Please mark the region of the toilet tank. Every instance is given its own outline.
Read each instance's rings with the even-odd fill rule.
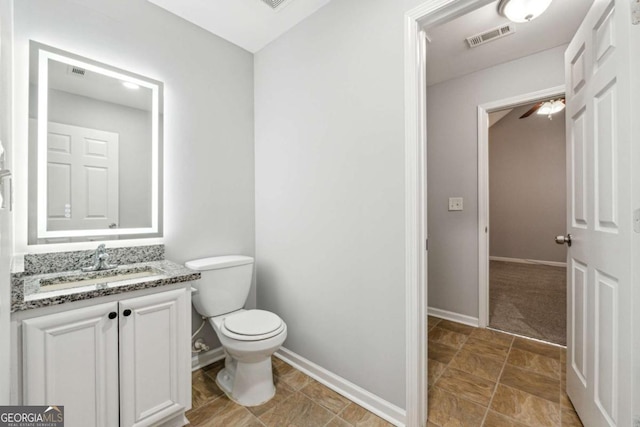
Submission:
[[[206,317],[212,317],[235,311],[243,308],[249,293],[253,271],[253,258],[246,256],[220,256],[194,260],[184,263],[187,268],[201,272],[201,279],[194,282],[192,286],[198,291],[192,298],[192,302],[197,312]]]

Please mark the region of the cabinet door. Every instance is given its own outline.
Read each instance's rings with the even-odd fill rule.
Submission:
[[[186,288],[120,301],[120,405],[121,427],[142,426],[154,425],[168,417],[181,413],[190,407],[191,394],[190,387],[190,338],[189,297]]]
[[[25,320],[22,324],[23,334],[24,405],[64,405],[66,427],[115,427],[119,425],[118,410],[118,318],[109,319],[109,313],[114,318],[118,310],[117,302],[113,302]]]

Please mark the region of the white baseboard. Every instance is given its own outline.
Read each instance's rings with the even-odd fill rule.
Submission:
[[[406,414],[405,410],[392,404],[343,378],[325,369],[285,348],[281,348],[274,355],[338,393],[396,426],[401,427],[405,427]]]
[[[447,320],[475,327],[479,327],[479,319],[474,317],[469,316],[432,307],[428,307],[428,315]]]
[[[225,356],[224,352],[223,347],[219,347],[208,351],[192,355],[192,371],[195,371],[211,364],[215,362],[224,358]]]
[[[497,261],[517,263],[528,264],[537,264],[558,267],[565,267],[567,266],[566,262],[547,261],[541,260],[524,259],[504,257],[491,256],[488,258],[492,261]]]

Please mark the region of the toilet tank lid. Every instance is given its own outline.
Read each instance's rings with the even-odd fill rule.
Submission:
[[[185,263],[185,266],[190,269],[200,271],[218,269],[244,265],[253,263],[254,259],[252,257],[235,255],[233,256],[221,256],[198,259],[189,261]]]

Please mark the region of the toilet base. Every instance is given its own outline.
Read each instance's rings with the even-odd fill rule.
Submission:
[[[256,406],[264,404],[272,398],[275,394],[275,387],[273,381],[271,358],[269,357],[263,360],[251,363],[240,362],[227,355],[225,362],[225,367],[216,375],[216,383],[221,390],[233,401],[243,406]]]

